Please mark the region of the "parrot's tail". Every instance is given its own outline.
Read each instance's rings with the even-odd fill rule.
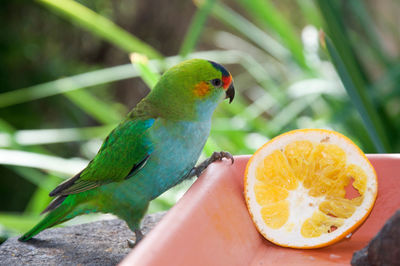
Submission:
[[[29,240],[36,235],[45,229],[61,223],[72,218],[66,217],[70,212],[73,208],[69,205],[65,204],[61,204],[54,209],[34,227],[18,239],[20,241],[25,242]]]

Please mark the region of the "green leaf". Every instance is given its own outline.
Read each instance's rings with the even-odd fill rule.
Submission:
[[[40,219],[40,217],[36,215],[28,215],[16,214],[6,213],[2,212],[1,214],[0,212],[0,226],[4,227],[7,229],[11,229],[16,233],[22,233],[28,230],[34,226]]]
[[[110,103],[106,103],[95,97],[86,90],[76,90],[74,91],[67,92],[63,94],[79,107],[98,121],[104,124],[113,124],[117,123],[123,119],[123,115],[118,112],[114,109],[110,107]]]
[[[390,151],[388,139],[385,132],[384,127],[380,120],[379,116],[371,101],[366,93],[366,87],[359,83],[362,79],[358,76],[358,72],[351,72],[345,63],[331,40],[328,36],[325,36],[326,47],[331,57],[331,59],[340,77],[345,88],[349,95],[351,100],[360,114],[369,135],[374,144],[377,151],[381,153]],[[349,65],[352,62],[347,61]]]
[[[315,27],[319,28],[323,25],[322,19],[319,12],[318,11],[313,0],[298,0],[296,1],[304,17],[307,21],[308,22],[314,25]]]
[[[57,80],[40,84],[25,88],[18,89],[13,91],[2,93],[0,95],[0,108],[29,101],[43,98],[79,89],[107,83],[119,80],[121,80],[139,76],[139,71],[128,64],[119,66],[93,71],[65,78],[61,78]]]
[[[75,159],[66,159],[55,156],[47,155],[33,152],[29,152],[18,150],[0,149],[0,164],[30,167],[36,168],[52,172],[56,172],[61,174],[65,174],[69,176],[73,175],[77,173],[84,168],[88,164],[88,160],[73,158]]]
[[[69,20],[87,30],[93,34],[106,40],[127,52],[136,52],[144,54],[150,58],[162,58],[161,54],[153,48],[147,44],[121,28],[108,19],[94,12],[88,8],[74,1],[70,0],[55,1],[49,0],[36,0],[41,4],[53,10]]]
[[[249,12],[251,16],[259,20],[261,23],[277,33],[285,44],[287,48],[291,51],[293,57],[300,67],[306,70],[310,70],[305,60],[303,52],[303,46],[301,42],[300,37],[295,31],[292,25],[288,21],[282,14],[269,0],[237,0],[242,7]]]
[[[347,32],[347,29],[344,23],[343,18],[338,6],[339,2],[337,1],[333,1],[317,0],[318,5],[323,17],[325,21],[325,32],[330,36],[331,40],[335,46],[337,51],[345,64],[349,70],[350,73],[357,73],[353,75],[354,79],[354,82],[356,82],[358,87],[362,87],[364,83],[368,83],[367,77],[364,70],[357,57],[355,51],[356,47],[353,47],[350,41],[350,38]]]
[[[150,89],[154,88],[154,87],[160,78],[161,77],[149,64],[147,59],[148,58],[143,55],[135,53],[134,53],[129,56],[133,65],[134,66],[138,69],[140,74],[139,74],[142,79]]]
[[[66,128],[43,129],[21,130],[9,133],[8,135],[11,140],[14,140],[14,143],[10,142],[2,146],[0,142],[0,147],[13,147],[22,149],[22,146],[40,145],[45,144],[61,143],[77,141],[89,140],[95,138],[102,138],[106,136],[117,124],[108,124],[110,125],[92,127],[74,128]],[[1,125],[0,130],[1,132]]]
[[[317,94],[312,94],[305,97],[300,98],[293,101],[282,109],[280,112],[275,115],[273,119],[269,122],[272,129],[271,135],[275,135],[282,131],[284,127],[288,125],[291,121],[295,121],[297,117],[299,117],[300,113],[307,108],[321,96]]]
[[[45,174],[37,169],[26,167],[30,165],[30,162],[24,161],[27,158],[21,158],[20,159],[18,155],[13,161],[12,158],[7,158],[12,160],[12,164],[20,166],[7,165],[6,167],[12,170],[23,178],[37,186],[37,188],[28,204],[26,208],[26,212],[38,213],[43,210],[44,206],[49,203],[48,192],[54,188],[56,184],[60,182],[61,178],[55,176],[50,174]],[[3,120],[0,119],[0,130],[5,130],[8,134],[13,135],[15,140],[10,143],[10,147],[21,150],[25,148],[19,142],[18,134],[13,127]],[[44,148],[40,147],[31,147],[31,150],[35,150],[37,152],[47,152]]]
[[[68,92],[103,84],[109,83],[115,81],[122,80],[148,74],[144,68],[140,69],[134,64],[133,68],[131,63],[89,72],[44,83],[25,88],[18,89],[10,92],[0,93],[0,108],[39,99]],[[202,58],[230,64],[235,63],[239,63],[244,58],[251,58],[247,55],[234,51],[207,51],[189,54],[188,58]],[[171,67],[183,59],[179,56],[172,56],[160,61],[154,59],[149,61],[149,67],[153,75],[149,84],[154,84],[154,80],[159,78],[158,74],[155,74],[165,67]]]
[[[221,3],[216,3],[212,11],[212,15],[225,24],[231,27],[250,40],[261,48],[268,53],[282,61],[288,61],[290,54],[288,50],[273,38],[242,16],[227,6]]]
[[[53,175],[47,175],[46,177],[42,179],[42,186],[37,188],[30,199],[25,209],[24,213],[27,214],[36,214],[41,213],[50,202],[53,199],[49,197],[49,192],[55,188],[58,184],[60,184],[63,179]],[[23,168],[19,167],[19,169],[29,170],[33,170],[35,169]],[[42,188],[45,187],[47,188]]]
[[[189,53],[193,51],[200,36],[205,24],[207,18],[215,3],[215,0],[205,0],[199,7],[193,18],[189,27],[187,31],[179,53],[182,57],[186,57]]]
[[[357,0],[348,1],[350,6],[355,15],[354,18],[359,20],[367,39],[366,41],[371,48],[375,55],[381,62],[383,65],[390,66],[390,61],[388,57],[385,53],[375,26],[373,23],[372,18],[368,12],[363,1]]]
[[[26,167],[8,166],[6,166],[24,178],[37,186],[42,189],[49,191],[54,188],[46,180],[50,177],[49,176],[35,169]],[[59,182],[63,179],[58,178]],[[21,162],[20,165],[25,166]],[[1,150],[0,153],[1,155]]]

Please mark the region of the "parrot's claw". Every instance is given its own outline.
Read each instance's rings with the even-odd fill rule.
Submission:
[[[209,165],[210,164],[216,161],[222,161],[223,158],[230,159],[233,165],[234,161],[234,159],[232,155],[228,152],[220,151],[222,152],[214,152],[209,159],[210,161]]]
[[[127,239],[128,245],[129,248],[133,248],[142,240],[144,236],[142,232],[138,229],[136,229],[135,232],[136,240],[134,241],[130,239]]]
[[[128,247],[130,248],[134,248],[136,244],[136,242],[130,239],[127,239]]]
[[[196,167],[193,168],[189,174],[187,178],[191,178],[191,177],[195,176],[199,177],[206,168],[211,164],[216,161],[222,161],[223,158],[225,158],[229,160],[231,160],[232,164],[234,163],[234,159],[232,155],[228,152],[220,151],[222,152],[215,152],[211,155],[212,156],[201,163],[201,164]]]

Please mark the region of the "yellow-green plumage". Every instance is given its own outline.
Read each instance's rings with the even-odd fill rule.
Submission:
[[[57,198],[43,211],[48,212],[47,216],[32,229],[21,237],[20,241],[27,241],[44,229],[66,221],[78,215],[93,212],[113,213],[125,220],[131,229],[138,234],[139,224],[147,209],[149,202],[171,187],[188,177],[195,164],[208,137],[210,131],[212,114],[224,94],[232,100],[234,93],[230,74],[220,65],[206,60],[194,59],[180,63],[165,73],[155,87],[127,116],[109,135],[104,142],[98,153],[84,170],[58,186],[49,195]]]

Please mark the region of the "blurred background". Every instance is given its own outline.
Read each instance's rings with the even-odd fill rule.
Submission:
[[[270,138],[289,130],[300,128],[329,128],[347,135],[367,153],[400,152],[400,2],[396,0],[296,0],[169,0],[124,0],[40,1],[3,1],[0,12],[0,242],[29,228],[40,219],[39,214],[49,202],[48,192],[60,182],[78,172],[96,153],[106,135],[135,104],[149,92],[160,72],[186,58],[203,58],[219,62],[227,67],[233,75],[237,96],[232,104],[222,103],[214,115],[211,136],[204,150],[203,158],[218,150],[226,150],[236,155],[252,153]],[[152,203],[149,212],[169,209],[192,183],[187,181],[163,195]],[[132,51],[148,56],[149,62],[130,62],[129,55]],[[69,224],[110,217],[101,214],[74,219]]]

